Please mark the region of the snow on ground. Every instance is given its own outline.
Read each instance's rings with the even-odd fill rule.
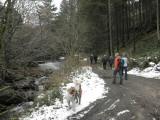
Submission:
[[[49,106],[43,106],[31,113],[31,115],[27,117],[19,119],[22,120],[66,120],[67,118],[68,117],[82,110],[98,99],[104,98],[105,97],[104,94],[108,92],[108,87],[106,90],[105,87],[105,83],[103,79],[102,79],[96,74],[92,72],[92,68],[90,67],[83,67],[80,73],[78,72],[73,76],[72,77],[72,81],[77,80],[81,81],[82,89],[82,98],[81,105],[76,105],[76,109],[75,111],[71,110],[68,110],[67,103],[67,102],[64,98],[63,103],[61,102],[57,99],[55,105]],[[62,88],[63,94],[65,94],[66,90],[67,87],[72,85],[70,84],[72,83],[68,84]]]
[[[117,120],[115,118],[111,118],[108,120]]]
[[[116,108],[117,105],[115,104],[118,104],[120,101],[120,99],[118,99],[106,110],[114,110],[112,109]]]
[[[128,110],[124,110],[119,112],[118,111],[117,116],[119,116],[126,113],[131,112]]]
[[[87,61],[87,58],[83,58],[83,61]]]
[[[160,63],[159,63],[156,65],[155,63],[151,62],[149,63],[151,67],[145,68],[144,70],[140,70],[140,68],[136,67],[138,68],[134,68],[127,73],[130,74],[143,77],[147,78],[151,78],[160,79]]]
[[[61,57],[58,59],[62,60],[65,60],[65,57]]]

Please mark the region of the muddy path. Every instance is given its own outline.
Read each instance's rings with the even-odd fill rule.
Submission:
[[[109,93],[107,93],[105,98],[98,100],[83,111],[79,112],[79,113],[68,118],[70,120],[78,120],[76,119],[83,120],[160,120],[160,80],[152,79],[148,79],[140,77],[134,76],[129,75],[129,79],[126,81],[125,79],[123,85],[121,85],[120,86],[118,78],[116,84],[112,84],[112,77],[113,71],[109,69],[105,70],[105,71],[100,68],[100,67],[96,67],[92,70],[96,73],[102,78],[105,80],[106,84],[106,88],[109,87]]]

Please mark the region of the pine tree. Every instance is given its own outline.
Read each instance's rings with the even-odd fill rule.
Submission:
[[[57,9],[54,5],[52,5],[53,0],[43,0],[42,3],[42,5],[39,5],[38,11],[39,15],[39,19],[43,25],[51,25],[51,24],[54,19],[56,15],[55,12]]]

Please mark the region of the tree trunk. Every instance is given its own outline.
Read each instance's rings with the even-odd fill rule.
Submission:
[[[111,16],[111,2],[112,1],[108,0],[108,5],[109,19],[109,34],[110,44],[110,48],[111,56],[113,56],[113,51],[112,38],[112,29]]]
[[[159,29],[159,0],[157,0],[157,34],[158,44],[160,42],[160,38]]]

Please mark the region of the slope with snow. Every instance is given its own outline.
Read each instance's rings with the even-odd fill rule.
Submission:
[[[76,105],[76,109],[74,112],[72,109],[68,111],[67,102],[64,98],[63,103],[58,100],[60,99],[57,99],[55,105],[49,106],[43,106],[38,109],[33,111],[30,116],[24,117],[19,120],[66,120],[67,118],[67,117],[71,116],[84,109],[92,103],[99,99],[106,97],[103,95],[108,92],[108,87],[106,90],[105,87],[105,83],[103,79],[102,79],[96,74],[92,72],[92,68],[90,67],[83,67],[81,71],[82,72],[75,72],[74,77],[73,75],[71,79],[72,81],[77,80],[81,81],[82,87],[82,100],[81,105]],[[71,85],[71,83],[70,83],[63,87],[62,88],[63,94],[65,94],[66,90],[67,87]]]
[[[136,67],[138,68],[134,68],[127,73],[130,74],[143,77],[147,78],[151,78],[160,79],[160,63],[156,64],[152,62],[148,63],[150,64],[150,67],[143,69],[145,70],[140,70],[140,68]]]

